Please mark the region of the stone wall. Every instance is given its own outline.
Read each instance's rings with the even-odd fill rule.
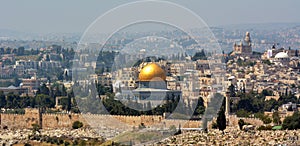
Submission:
[[[201,126],[201,121],[176,120],[164,119],[164,116],[151,115],[133,116],[111,115],[86,114],[43,114],[37,109],[25,109],[25,114],[0,114],[0,123],[1,127],[6,126],[11,129],[16,128],[32,128],[32,124],[36,124],[40,125],[43,129],[64,128],[71,128],[74,121],[79,121],[83,122],[84,126],[89,126],[95,128],[99,128],[99,127],[103,128],[107,127],[114,128],[127,128],[138,127],[142,123],[146,126],[151,126],[164,128],[168,128],[173,125],[177,127],[179,126],[186,128],[196,128]]]
[[[42,114],[42,128],[51,128],[49,129],[56,128],[72,128],[72,126],[73,122],[78,121],[84,122],[82,123],[85,125],[87,125],[85,120],[84,120],[80,114]]]
[[[263,121],[259,120],[261,119],[255,118],[246,118],[238,117],[235,115],[229,115],[228,118],[229,122],[228,120],[229,123],[227,124],[230,126],[238,126],[238,122],[241,118],[242,119],[247,123],[251,123],[249,124],[256,126],[260,126],[264,124]]]
[[[38,119],[37,119],[34,117],[28,117],[24,115],[10,114],[2,114],[0,115],[1,117],[1,127],[2,127],[6,126],[11,129],[22,128],[27,128],[32,127],[31,125],[35,123],[38,123]]]
[[[1,127],[6,126],[9,128],[13,129],[16,128],[31,128],[32,126],[32,124],[40,124],[40,118],[39,111],[36,109],[25,109],[25,114],[0,114],[0,123]]]
[[[188,128],[196,128],[201,127],[201,121],[186,120],[182,120],[166,119],[162,116],[152,115],[133,116],[113,115],[84,114],[43,114],[36,109],[25,109],[25,114],[0,114],[0,123],[1,127],[6,126],[11,129],[18,128],[32,128],[32,124],[36,124],[40,125],[43,129],[66,128],[72,128],[72,124],[76,121],[80,121],[83,122],[84,126],[89,126],[95,128],[115,128],[120,129],[138,127],[142,122],[145,126],[149,127],[168,128],[173,125],[177,127]],[[242,119],[246,122],[256,126],[260,126],[264,124],[260,119],[254,118],[241,118],[234,115],[230,115],[227,117],[228,121],[228,126],[238,126],[239,119]]]

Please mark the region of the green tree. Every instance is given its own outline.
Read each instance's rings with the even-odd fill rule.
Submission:
[[[225,101],[224,99],[220,110],[218,113],[217,121],[218,129],[224,131],[222,130],[226,129],[226,122],[225,109],[224,111],[225,107]]]
[[[75,121],[72,126],[73,129],[78,129],[82,127],[83,127],[83,123],[79,121]]]
[[[273,91],[269,90],[263,90],[261,94],[264,96],[272,96],[273,95]]]
[[[278,111],[274,112],[273,112],[272,116],[273,120],[273,123],[278,125],[281,124],[280,116],[279,115]]]
[[[48,53],[46,56],[45,62],[46,61],[50,61],[50,57]]]
[[[207,60],[207,57],[204,51],[204,50],[203,48],[200,52],[196,52],[194,56],[192,58],[193,61],[200,60],[200,59],[203,60]]]
[[[264,124],[268,124],[272,122],[272,119],[269,117],[263,114],[265,113],[262,112],[257,112],[259,113],[255,113],[254,116],[254,117],[258,118],[263,121]]]
[[[43,85],[39,87],[37,93],[38,94],[50,95],[49,94],[49,90],[47,86],[45,85],[47,84],[41,84]]]
[[[243,119],[239,119],[238,124],[241,131],[243,127],[245,125],[246,125],[245,121]]]
[[[48,95],[40,94],[38,94],[35,99],[35,107],[42,107],[53,108],[55,104],[54,98],[52,98]]]
[[[66,110],[69,111],[71,110],[72,106],[72,95],[70,92],[67,96],[67,105]]]
[[[6,103],[6,98],[3,92],[4,91],[0,91],[0,108],[1,108],[5,107]]]
[[[17,50],[17,55],[22,56],[20,55],[24,55],[25,49],[24,47],[19,47]]]
[[[30,106],[31,99],[30,98],[32,97],[26,96],[25,97],[21,97],[19,103],[20,108],[25,108],[29,106]]]
[[[40,133],[40,126],[37,124],[32,124],[32,132],[35,136],[36,132]]]
[[[204,114],[205,110],[204,101],[202,97],[199,97],[195,110],[194,115],[200,115]]]
[[[9,93],[6,97],[6,108],[20,108],[19,104],[20,98],[20,96],[18,95],[12,94],[14,93]]]
[[[237,117],[249,117],[251,113],[243,109],[241,109],[236,112]]]
[[[263,119],[263,123],[266,124],[270,124],[272,121],[272,119],[268,117],[267,117]]]
[[[274,99],[272,97],[272,99],[265,101],[264,107],[264,111],[269,111],[269,113],[272,109],[277,110],[279,106],[278,102]]]
[[[284,119],[282,126],[283,129],[293,130],[300,129],[300,120],[299,120],[300,118],[300,114],[297,112],[296,112],[291,116],[289,116]]]
[[[235,88],[233,84],[232,83],[229,87],[230,97],[236,97]]]

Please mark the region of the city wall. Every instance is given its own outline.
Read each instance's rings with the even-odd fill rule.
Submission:
[[[32,128],[32,124],[37,124],[44,129],[65,128],[72,128],[72,124],[76,121],[79,121],[83,123],[85,127],[92,127],[96,128],[99,127],[103,128],[108,127],[122,128],[127,127],[131,127],[130,128],[134,127],[138,128],[142,123],[147,127],[152,126],[164,128],[168,128],[173,125],[177,127],[181,126],[185,128],[196,128],[201,126],[201,121],[176,120],[170,119],[166,119],[162,116],[158,116],[154,115],[152,116],[148,115],[136,116],[111,115],[87,114],[45,114],[41,113],[36,109],[25,109],[25,114],[0,114],[0,123],[1,127],[6,127],[11,129],[24,128]]]
[[[27,109],[25,110],[26,114],[0,114],[0,124],[2,128],[5,127],[12,129],[19,128],[31,128],[32,126],[32,124],[39,124],[40,122],[40,115],[38,111],[39,110],[33,109]]]
[[[166,119],[162,116],[153,115],[153,116],[148,115],[136,116],[111,115],[87,114],[44,114],[40,112],[36,109],[25,109],[25,114],[0,114],[0,123],[1,127],[6,127],[11,129],[22,128],[32,128],[32,124],[37,124],[44,129],[67,128],[72,128],[72,124],[76,121],[79,121],[83,123],[85,127],[102,128],[137,128],[143,123],[147,127],[168,128],[173,125],[177,127],[188,128],[196,128],[201,127],[201,121],[185,120]],[[260,119],[252,118],[240,118],[233,115],[228,115],[228,126],[237,126],[239,119],[243,119],[244,121],[253,125],[258,126],[263,125],[263,123]]]
[[[229,122],[228,125],[231,126],[238,126],[238,122],[241,118],[242,119],[247,123],[251,123],[249,124],[256,126],[260,126],[264,125],[263,121],[257,118],[246,118],[238,117],[235,115],[229,115],[228,118]]]

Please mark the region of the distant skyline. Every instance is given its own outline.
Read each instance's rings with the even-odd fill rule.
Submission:
[[[112,1],[104,0],[91,0],[87,1],[79,0],[54,0],[50,1],[32,0],[21,1],[15,0],[1,0],[0,19],[1,17],[0,29],[6,29],[32,33],[81,33],[98,17],[107,11],[119,5],[135,1],[131,0],[116,0]],[[235,0],[220,1],[214,0],[190,0],[186,1],[178,0],[167,0],[176,3],[185,7],[193,11],[197,14],[210,26],[215,26],[235,24],[262,23],[300,23],[300,1],[296,0],[251,0],[247,1]],[[160,13],[158,12],[152,11],[155,13]]]

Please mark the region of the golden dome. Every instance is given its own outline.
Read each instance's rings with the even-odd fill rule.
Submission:
[[[143,67],[144,68],[140,71],[139,76],[139,80],[142,81],[159,81],[163,80],[164,81],[166,80],[166,76],[165,72],[160,66],[155,63],[151,63],[147,65]]]

